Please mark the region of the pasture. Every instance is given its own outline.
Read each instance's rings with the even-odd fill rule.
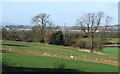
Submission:
[[[117,62],[118,60],[118,48],[113,48],[109,47],[103,48],[103,50],[98,52],[98,51],[95,52],[102,53],[102,54],[93,53],[81,51],[79,50],[85,50],[87,49],[82,49],[70,47],[61,46],[53,45],[46,44],[34,43],[25,42],[15,41],[11,41],[3,40],[2,43],[2,48],[5,49],[10,50],[14,50],[26,52],[31,53],[41,54],[45,54],[54,56],[58,56],[69,57],[72,55],[76,58],[84,59],[82,58],[94,60],[97,58],[99,59],[97,60],[105,61],[109,61],[110,57],[111,59],[110,63],[111,62]]]
[[[75,60],[65,59],[51,57],[43,56],[36,56],[21,54],[20,53],[6,52],[4,51],[2,54],[4,59],[8,58],[6,59],[9,60],[5,62],[8,66],[14,67],[18,67],[19,69],[19,67],[24,68],[24,70],[20,69],[20,71],[26,71],[28,68],[28,71],[36,71],[34,72],[41,71],[43,68],[46,72],[46,70],[49,71],[53,72],[56,70],[50,70],[56,68],[55,65],[56,67],[55,63],[61,65],[61,63],[64,67],[61,68],[64,69],[65,69],[69,71],[73,71],[84,72],[116,72],[118,71],[117,67],[118,68],[117,66],[102,64],[98,63],[87,62]],[[34,70],[35,67],[38,70]],[[2,61],[4,62],[4,60]]]
[[[48,56],[53,56],[70,57],[72,55],[75,57],[73,58],[83,59],[87,59],[96,60],[97,57],[97,61],[102,61],[109,62],[117,64],[118,62],[118,48],[110,48],[112,47],[103,48],[103,50],[101,51],[99,51],[99,53],[103,53],[106,55],[102,55],[100,54],[87,52],[81,51],[79,50],[85,50],[87,49],[82,49],[70,47],[60,46],[46,44],[36,43],[25,42],[15,41],[2,40],[2,49],[9,50],[19,51],[28,53],[32,53],[36,54],[47,55],[45,56],[29,55],[17,53],[9,52],[4,51],[2,54],[3,55],[3,59],[5,58],[6,60],[6,57],[9,62],[5,62],[8,66],[15,67],[31,68],[37,68],[38,70],[43,69],[47,70],[47,69],[51,70],[56,68],[54,63],[58,63],[64,65],[64,69],[68,70],[86,72],[117,72],[118,70],[118,66],[109,65],[100,63],[96,63],[88,62],[77,60],[67,59],[54,57],[50,57]],[[98,52],[97,50],[96,52]],[[34,71],[36,71],[35,69]]]

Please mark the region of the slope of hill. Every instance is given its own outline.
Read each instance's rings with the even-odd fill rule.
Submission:
[[[114,63],[118,63],[118,48],[110,48],[106,47],[108,48],[103,48],[103,50],[99,52],[97,51],[96,51],[97,53],[93,53],[81,51],[81,50],[85,50],[87,49],[82,49],[70,47],[59,46],[46,44],[35,43],[23,42],[15,41],[11,41],[3,40],[2,43],[2,47],[3,49],[12,50],[21,51],[31,53],[40,54],[50,56],[55,56],[70,57],[72,54],[74,57],[75,58],[82,59],[86,59],[97,60],[110,62]],[[100,54],[96,54],[98,53],[102,53]]]
[[[54,57],[42,56],[37,56],[29,55],[18,53],[9,52],[3,51],[2,56],[3,54],[3,60],[4,64],[8,67],[3,68],[3,72],[7,72],[5,71],[11,72],[15,71],[16,72],[54,72],[58,71],[59,73],[59,71],[72,72],[118,72],[118,66],[103,64],[99,63],[95,63],[75,60],[70,59],[58,58]]]
[[[8,50],[11,51],[19,51],[17,52],[12,52],[4,51],[2,52],[3,58],[3,62],[8,66],[7,71],[11,71],[15,70],[19,72],[20,71],[29,71],[29,72],[33,71],[37,72],[46,71],[55,72],[61,70],[73,72],[73,71],[78,72],[118,72],[118,66],[106,64],[100,63],[86,62],[87,61],[83,61],[89,59],[94,60],[96,60],[97,57],[97,61],[107,61],[108,63],[110,62],[116,64],[117,64],[117,53],[118,49],[116,48],[104,48],[102,52],[101,50],[101,53],[105,53],[107,55],[101,55],[99,54],[86,52],[80,51],[81,49],[69,47],[59,46],[46,44],[34,43],[24,42],[12,41],[2,40],[2,49]],[[68,58],[71,56],[72,55],[75,57],[72,59]],[[79,59],[85,59],[82,61],[83,60],[76,60]],[[23,52],[21,53],[17,53],[19,52]],[[63,58],[63,57],[67,57],[67,58]],[[35,55],[30,55],[33,54]],[[23,53],[24,52],[24,55]],[[51,57],[52,56],[54,57]]]

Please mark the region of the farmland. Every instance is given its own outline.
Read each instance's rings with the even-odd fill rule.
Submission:
[[[27,52],[31,53],[44,54],[45,54],[45,53],[49,55],[60,56],[67,57],[71,56],[71,53],[74,57],[78,58],[82,58],[86,57],[86,59],[91,59],[95,60],[96,58],[100,58],[97,60],[101,60],[105,61],[110,59],[108,58],[112,58],[112,59],[111,63],[113,60],[113,62],[117,61],[116,62],[118,61],[117,56],[118,58],[118,52],[117,54],[118,48],[105,48],[100,52],[106,54],[104,55],[96,54],[84,52],[80,52],[80,49],[78,48],[67,47],[61,46],[52,45],[46,44],[34,43],[22,42],[8,41],[4,40],[2,43],[2,47],[3,49],[14,50]],[[83,50],[85,50],[84,48]]]
[[[62,63],[66,65],[65,68],[66,69],[76,69],[80,71],[89,72],[117,72],[118,68],[117,66],[104,64],[100,63],[87,62],[78,60],[67,59],[54,57],[50,57],[48,56],[53,56],[70,57],[72,55],[77,59],[87,59],[96,60],[97,57],[97,61],[103,61],[117,64],[118,58],[118,48],[110,48],[112,47],[103,48],[103,50],[98,52],[106,54],[105,55],[101,55],[101,54],[87,52],[81,51],[79,50],[85,50],[87,49],[82,49],[70,47],[60,46],[46,44],[36,43],[24,42],[16,41],[12,41],[2,40],[2,49],[9,50],[19,51],[28,53],[37,54],[46,55],[44,56],[33,55],[29,55],[18,53],[16,53],[4,51],[2,54],[3,54],[3,58],[7,57],[13,64],[7,62],[8,67],[9,66],[15,67],[19,67],[36,68],[55,68],[54,62],[55,63]],[[99,51],[95,51],[97,52]],[[92,65],[92,69],[91,67]]]
[[[118,3],[113,3],[117,7],[113,7],[112,3],[102,3],[92,2],[88,3],[84,2],[72,2],[74,3],[68,2],[46,2],[40,3],[36,2],[28,3],[7,3],[3,2],[3,16],[4,20],[0,27],[1,29],[1,34],[0,38],[1,46],[0,50],[2,57],[0,65],[2,66],[2,72],[6,73],[13,72],[58,72],[88,72],[91,74],[102,72],[115,72],[114,74],[118,73],[119,62],[120,56],[117,54],[120,52],[118,48],[120,47],[119,34],[118,36],[119,31],[118,27],[120,26],[117,21],[117,16],[116,12],[118,9]]]
[[[80,61],[74,60],[63,59],[57,58],[53,58],[45,56],[34,56],[21,54],[17,53],[3,52],[3,59],[6,55],[8,59],[9,57],[9,64],[8,62],[7,65],[14,67],[19,67],[34,68],[55,68],[54,62],[55,63],[62,63],[66,65],[65,68],[66,69],[74,69],[72,70],[76,69],[80,71],[87,72],[117,72],[117,66],[108,65],[95,63],[87,62]],[[10,63],[11,61],[13,64]]]

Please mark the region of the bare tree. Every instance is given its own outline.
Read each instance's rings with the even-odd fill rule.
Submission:
[[[102,25],[106,25],[105,24],[108,23],[108,21],[109,17],[105,17],[103,12],[100,12],[96,13],[89,13],[85,16],[80,19],[77,19],[77,26],[80,26],[82,30],[82,32],[83,30],[85,34],[91,38],[91,52],[93,52],[93,49],[94,37],[97,30],[102,23]],[[106,29],[107,28],[105,28],[104,33]],[[106,22],[106,23],[105,23],[105,22]],[[103,23],[104,23],[104,24],[103,24]]]
[[[110,21],[113,19],[111,17],[107,16],[105,19],[105,24],[101,31],[98,32],[99,36],[98,35],[99,40],[98,43],[99,41],[98,46],[98,50],[101,50],[102,49],[102,45],[105,41],[107,35],[109,35],[108,32],[108,28],[110,24]]]
[[[36,25],[32,28],[34,29],[32,30],[39,31],[41,39],[41,40],[39,41],[44,42],[44,33],[51,28],[52,24],[53,26],[52,22],[49,21],[49,16],[51,16],[44,13],[41,13],[39,14],[32,19],[32,23]],[[39,34],[38,33],[38,35],[39,35]]]

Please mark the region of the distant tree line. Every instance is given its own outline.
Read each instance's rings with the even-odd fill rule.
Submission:
[[[3,27],[11,29],[22,29],[31,28],[31,26],[18,25],[6,25]]]

